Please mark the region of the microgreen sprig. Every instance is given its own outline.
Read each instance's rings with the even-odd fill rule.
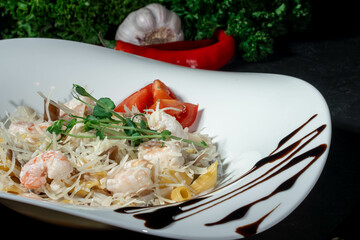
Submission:
[[[149,128],[147,122],[141,119],[139,121],[135,121],[136,116],[145,116],[142,114],[137,114],[130,118],[124,117],[114,111],[115,105],[113,101],[109,98],[103,98],[97,99],[94,97],[81,86],[74,84],[72,94],[74,98],[92,108],[93,108],[93,113],[84,117],[70,115],[71,120],[60,119],[54,122],[53,125],[46,130],[52,134],[61,135],[59,142],[66,136],[78,138],[123,139],[130,140],[133,146],[137,146],[142,142],[152,139],[158,139],[164,141],[168,139],[173,139],[183,141],[201,147],[209,147],[204,141],[200,142],[196,142],[171,135],[170,130],[164,130],[160,132]],[[70,133],[74,126],[81,123],[83,124],[84,133],[93,132],[95,134],[76,134]],[[92,105],[82,100],[80,96],[87,97],[92,100],[93,100],[96,105]],[[49,148],[51,146],[52,142],[48,147]]]
[[[111,99],[107,98],[100,98],[99,100],[95,98],[82,87],[76,84],[73,84],[73,96],[78,100],[84,103],[79,96],[79,95],[90,98],[92,100],[96,103],[96,106],[94,107],[94,111],[93,115],[100,118],[111,118],[109,117],[114,116],[116,117],[125,123],[126,121],[121,115],[114,111],[113,110],[115,107],[115,105]]]

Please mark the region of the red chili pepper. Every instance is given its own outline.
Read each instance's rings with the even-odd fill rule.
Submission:
[[[140,46],[118,40],[115,49],[126,52],[157,60],[170,63],[188,67],[201,69],[216,70],[222,67],[231,60],[234,55],[235,49],[235,42],[233,37],[226,34],[224,30],[216,30],[212,39],[208,39],[195,41],[183,41],[160,44],[143,46]]]
[[[171,42],[167,43],[159,44],[148,45],[147,47],[149,47],[161,50],[168,50],[172,51],[181,50],[191,50],[208,46],[215,43],[217,41],[214,39],[202,39],[204,40],[190,41],[181,41]]]

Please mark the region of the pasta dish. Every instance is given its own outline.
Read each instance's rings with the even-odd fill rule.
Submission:
[[[26,106],[18,106],[15,112],[8,115],[0,125],[0,191],[51,201],[80,205],[100,207],[147,206],[166,204],[188,200],[213,188],[217,182],[221,163],[215,146],[209,136],[198,131],[190,132],[189,127],[196,119],[197,105],[181,102],[166,85],[159,80],[155,81],[126,98],[123,102],[116,106],[112,100],[105,97],[97,99],[83,87],[74,84],[72,89],[73,99],[65,103],[56,102],[43,94],[39,93],[44,100],[44,113],[38,113]]]

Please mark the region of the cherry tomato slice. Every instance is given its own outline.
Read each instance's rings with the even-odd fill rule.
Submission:
[[[134,106],[138,106],[137,107],[140,112],[143,112],[143,110],[148,108],[153,105],[153,104],[152,84],[150,84],[136,92],[132,94],[121,102],[114,110],[116,112],[125,112],[124,106],[126,106],[131,110],[133,105]]]
[[[175,108],[180,109],[180,111],[172,110],[166,110],[165,112],[175,117],[180,124],[181,124],[183,128],[186,127],[190,127],[194,122],[196,118],[198,109],[198,105],[193,104],[189,103],[185,103],[179,100],[173,99],[159,99],[159,107],[160,109],[168,107],[172,107]],[[157,103],[155,102],[150,108],[155,110],[156,108]]]
[[[125,112],[124,106],[127,106],[131,111],[132,106],[136,105],[139,111],[142,112],[146,109],[150,108],[155,110],[157,101],[159,101],[159,108],[171,107],[175,108],[180,109],[180,111],[172,110],[166,110],[165,112],[175,117],[183,127],[188,127],[192,125],[196,118],[197,114],[198,106],[190,103],[185,103],[177,99],[176,95],[167,87],[164,83],[157,79],[153,83],[149,84],[138,91],[134,93],[121,102],[113,111],[120,112]]]
[[[160,80],[156,79],[157,80],[154,80],[152,87],[153,97],[153,101],[155,102],[159,99],[177,99],[177,98],[166,85],[162,82]]]

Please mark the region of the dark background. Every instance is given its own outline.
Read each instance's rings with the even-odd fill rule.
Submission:
[[[360,214],[359,204],[360,200],[359,175],[360,163],[360,39],[359,14],[357,2],[345,0],[336,2],[320,1],[312,1],[313,17],[311,25],[305,33],[289,35],[278,40],[275,49],[275,54],[266,60],[259,63],[246,63],[236,56],[222,71],[275,73],[289,75],[305,80],[317,88],[324,96],[329,106],[332,117],[333,127],[333,136],[328,159],[322,174],[312,191],[299,207],[280,223],[264,232],[249,238],[253,240],[262,239],[306,239],[310,240],[333,239],[357,239],[356,233]],[[0,213],[3,219],[9,219],[0,226],[16,236],[57,236],[61,238],[83,238],[90,234],[96,238],[149,239],[160,239],[157,237],[149,236],[124,230],[99,231],[83,230],[62,227],[42,222],[26,217],[0,205]]]

